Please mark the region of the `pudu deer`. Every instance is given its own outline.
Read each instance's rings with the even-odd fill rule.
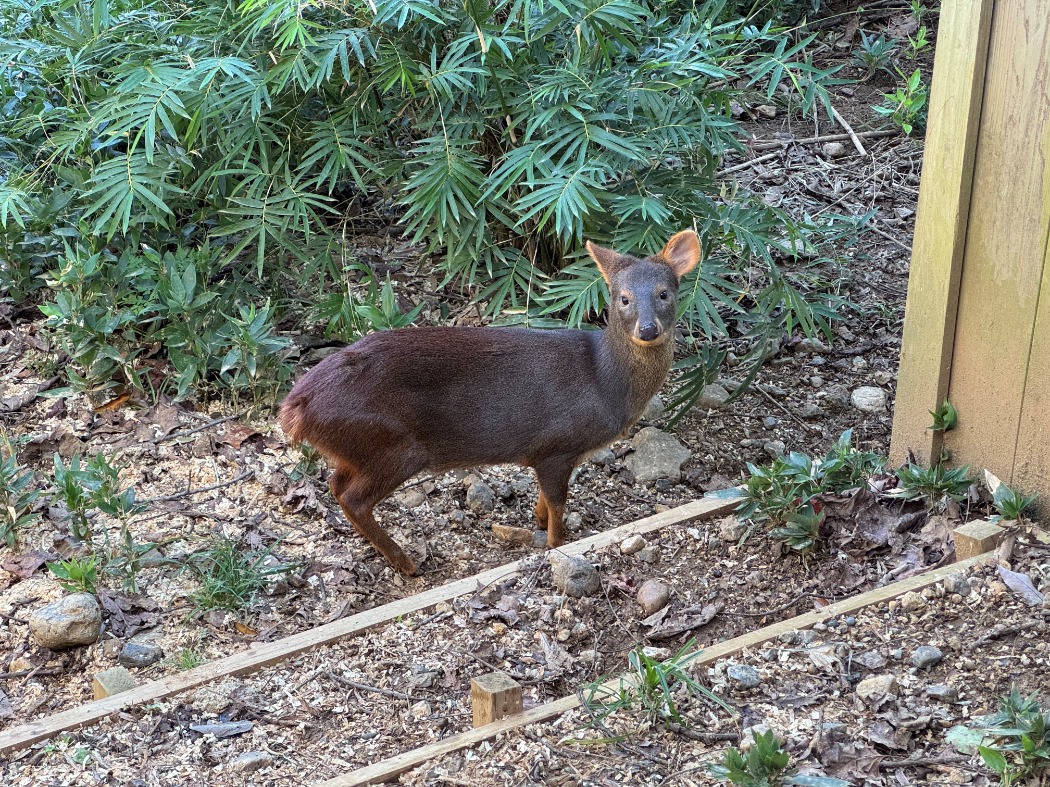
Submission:
[[[563,545],[563,516],[571,471],[589,455],[623,435],[637,420],[665,380],[673,360],[677,289],[681,279],[700,262],[700,243],[694,231],[677,232],[658,254],[641,259],[587,242],[587,248],[611,291],[607,327],[602,331],[464,327],[421,327],[374,333],[326,358],[299,380],[281,406],[280,422],[293,443],[308,442],[329,461],[331,491],[354,528],[403,574],[415,575],[417,565],[376,521],[372,508],[416,473],[498,464],[516,464],[534,468],[540,490],[535,515],[540,528],[546,529],[548,547]]]

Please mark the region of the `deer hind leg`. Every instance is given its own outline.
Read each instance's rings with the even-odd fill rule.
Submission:
[[[535,466],[538,483],[541,491],[540,498],[546,509],[547,544],[549,548],[561,546],[564,542],[563,520],[565,505],[568,494],[568,484],[574,465],[573,459],[556,458],[545,460]],[[539,518],[539,503],[537,509],[537,518]]]
[[[374,473],[369,476],[354,472],[346,466],[335,467],[329,481],[331,490],[348,520],[359,534],[363,537],[396,569],[406,576],[413,576],[419,572],[416,564],[376,521],[373,512],[374,506],[385,498],[422,467],[406,466],[397,469],[383,468],[389,472]]]

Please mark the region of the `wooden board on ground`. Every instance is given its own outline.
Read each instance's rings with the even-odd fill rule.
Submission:
[[[552,719],[579,706],[579,697],[573,694],[485,726],[454,735],[437,742],[394,756],[339,777],[317,783],[314,787],[355,787],[386,782],[431,760],[493,738],[503,732]],[[702,654],[691,663],[698,666],[707,665],[778,637],[786,632],[809,628],[822,621],[847,614],[935,584],[952,573],[963,571],[992,559],[994,552],[981,555],[914,576],[830,605],[820,610],[803,614],[705,648]],[[615,688],[617,683],[613,681],[605,685]]]
[[[939,457],[942,432],[928,431],[929,411],[937,409],[947,396],[970,203],[992,12],[993,0],[978,0],[974,2],[946,3],[941,10],[930,99],[929,117],[907,299],[890,455],[896,465],[904,462],[910,448],[922,464]]]
[[[516,561],[384,605],[373,609],[232,655],[184,672],[179,673],[0,732],[0,754],[5,754],[51,737],[59,733],[88,725],[127,708],[172,696],[225,677],[253,672],[405,615],[415,613],[441,602],[447,601],[516,575],[520,564]],[[617,543],[631,534],[645,534],[669,526],[727,514],[739,504],[739,500],[703,499],[567,544],[554,552],[565,555],[578,555]]]

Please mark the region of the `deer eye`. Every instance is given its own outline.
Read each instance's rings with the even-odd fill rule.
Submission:
[[[622,295],[624,296],[621,296],[621,303],[625,306],[629,305],[630,301],[628,297],[626,295]]]
[[[660,300],[666,301],[669,297],[669,295],[668,291],[664,290],[659,293],[659,296]]]

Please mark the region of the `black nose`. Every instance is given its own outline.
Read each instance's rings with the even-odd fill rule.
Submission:
[[[660,331],[656,324],[649,323],[644,325],[639,326],[639,330],[638,335],[641,340],[646,341],[652,341],[659,337]]]

